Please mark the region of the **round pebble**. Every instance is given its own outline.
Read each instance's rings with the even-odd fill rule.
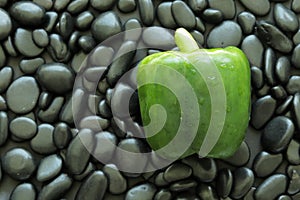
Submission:
[[[233,176],[231,170],[227,168],[220,170],[217,178],[216,189],[217,192],[220,197],[225,198],[229,195],[232,188],[233,182]]]
[[[143,40],[145,43],[153,48],[164,49],[169,49],[175,47],[174,38],[174,37],[167,29],[159,27],[153,26],[154,27],[145,28],[142,35]]]
[[[276,3],[274,7],[274,17],[275,21],[280,28],[285,31],[292,32],[296,31],[298,28],[299,23],[297,17],[295,13],[280,3]]]
[[[18,138],[23,139],[30,139],[35,136],[35,135],[37,132],[37,125],[35,121],[27,117],[17,117],[10,122],[9,129],[12,134]]]
[[[158,19],[160,23],[161,23],[163,27],[168,28],[175,28],[177,25],[173,16],[172,11],[172,2],[162,2],[162,3],[158,5],[157,12]]]
[[[195,15],[194,15],[192,10],[187,6],[187,4],[182,1],[174,1],[172,4],[171,11],[172,9],[173,16],[178,26],[183,27],[189,30],[194,28],[196,24]]]
[[[93,156],[101,162],[104,163],[109,163],[113,157],[115,152],[115,150],[117,143],[117,138],[114,134],[107,131],[102,131],[104,132],[100,132],[95,135],[96,144],[94,149],[93,152]]]
[[[8,132],[9,134],[8,127],[8,117],[6,112],[2,111],[0,113],[0,146],[4,145],[8,137]]]
[[[114,164],[108,164],[104,166],[102,170],[103,170],[104,174],[106,174],[107,178],[108,178],[109,186],[108,188],[111,193],[114,194],[120,194],[126,191],[127,187],[127,182],[118,169]]]
[[[223,17],[224,19],[222,12],[216,9],[208,8],[209,9],[205,9],[203,12],[202,18],[209,23],[214,24],[218,24],[223,21]]]
[[[8,37],[11,31],[12,27],[12,23],[10,18],[7,12],[4,10],[0,8],[0,20],[1,18],[0,25],[0,40],[2,40]]]
[[[36,198],[36,191],[34,185],[33,185],[30,183],[22,183],[18,185],[17,185],[12,192],[10,198],[10,200],[24,200],[24,197],[27,200],[35,200]]]
[[[252,13],[245,11],[239,14],[237,18],[238,22],[240,25],[242,29],[245,34],[249,34],[253,31],[256,20],[255,16]]]
[[[34,138],[30,141],[30,145],[32,149],[36,152],[40,154],[48,154],[52,153],[56,151],[56,147],[53,141],[53,132],[54,128],[52,125],[48,124],[40,124],[38,127],[38,131]]]
[[[216,9],[221,11],[225,19],[231,19],[235,16],[236,12],[235,5],[233,0],[226,0],[222,1],[214,0],[209,0],[208,3],[210,7],[211,8]]]
[[[95,0],[91,0],[90,2],[92,7],[100,11],[105,11],[109,10],[114,4],[115,2],[115,0],[99,1]]]
[[[249,60],[250,64],[251,64],[260,68],[261,66],[262,68],[262,64],[264,52],[264,48],[260,40],[254,35],[250,35],[246,37],[245,37],[241,45],[241,48],[246,55]]]
[[[284,84],[287,83],[290,75],[290,61],[287,57],[283,56],[281,58],[280,56],[277,60],[275,68],[275,73],[279,81]]]
[[[45,60],[44,59],[39,57],[40,58],[27,59],[23,59],[21,60],[19,66],[20,64],[20,69],[26,74],[34,74],[41,65],[45,63]]]
[[[136,8],[136,2],[133,0],[119,0],[117,5],[119,10],[122,12],[127,13],[134,11]]]
[[[137,0],[137,3],[140,16],[142,21],[144,25],[149,26],[153,23],[155,15],[155,13],[154,6],[152,0]]]
[[[147,183],[139,185],[138,185],[132,188],[126,193],[125,200],[137,200],[141,199],[148,200],[152,200],[155,194],[156,190],[155,186],[151,184]]]
[[[256,156],[253,163],[253,169],[255,173],[258,177],[265,177],[269,175],[274,172],[281,163],[283,159],[283,158],[282,154],[271,154],[267,152],[263,151],[256,155]]]
[[[257,15],[260,16],[266,15],[269,11],[270,9],[270,2],[267,0],[258,0],[254,2],[252,2],[245,0],[240,0],[240,1],[248,10]]]
[[[255,88],[259,89],[263,87],[264,83],[264,79],[262,70],[259,68],[255,66],[252,66],[251,69],[251,75],[252,79],[251,77],[252,84]]]
[[[189,177],[192,173],[192,169],[188,166],[184,164],[179,163],[175,163],[166,169],[163,176],[166,181],[171,182],[172,182],[184,179]]]
[[[81,30],[86,30],[90,28],[91,24],[92,23],[94,19],[94,15],[89,11],[85,11],[83,12],[77,16],[75,23],[76,27]]]
[[[49,38],[47,32],[43,29],[38,29],[34,30],[32,34],[33,40],[37,46],[42,47],[40,48],[46,47],[49,43]]]
[[[62,167],[62,160],[59,156],[54,154],[46,157],[42,159],[38,167],[37,172],[37,180],[41,182],[43,182],[51,179],[58,175]]]
[[[14,74],[14,72],[12,68],[8,66],[4,67],[0,70],[0,93],[6,92],[4,91],[7,89],[11,82]]]
[[[238,199],[242,197],[249,191],[252,186],[254,182],[254,176],[253,171],[248,168],[244,167],[236,169],[233,173],[233,182],[234,182],[231,194],[229,195],[232,197],[236,199]]]
[[[237,150],[237,151],[230,157],[223,160],[230,164],[236,166],[240,166],[244,165],[249,161],[250,157],[250,150],[248,144],[244,141],[243,141],[240,146]]]
[[[300,164],[300,157],[299,153],[300,145],[297,141],[292,139],[288,146],[286,153],[287,161],[288,159],[289,163],[297,165]]]

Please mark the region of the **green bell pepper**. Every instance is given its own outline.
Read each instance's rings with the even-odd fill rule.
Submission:
[[[181,51],[171,51],[156,53],[148,56],[139,63],[137,75],[138,91],[141,115],[147,141],[151,148],[164,158],[169,159],[174,159],[183,158],[192,154],[197,153],[201,157],[225,158],[234,154],[244,139],[249,120],[250,106],[250,69],[248,61],[244,53],[239,49],[235,47],[231,47],[210,49],[200,49],[190,34],[184,28],[178,28],[175,33],[175,42]]]

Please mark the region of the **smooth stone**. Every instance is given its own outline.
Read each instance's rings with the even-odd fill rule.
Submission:
[[[1,18],[0,25],[0,40],[2,40],[8,37],[11,32],[12,28],[12,23],[11,18],[10,18],[8,13],[4,10],[1,7],[0,10],[0,20]]]
[[[262,67],[262,64],[264,52],[264,48],[260,40],[254,35],[248,35],[250,36],[245,37],[241,45],[241,48],[246,55],[249,60],[250,64],[251,64],[260,68]]]
[[[88,30],[90,27],[94,19],[94,16],[92,12],[88,11],[85,11],[81,13],[76,17],[75,24],[76,27],[81,30]]]
[[[52,11],[48,11],[47,13],[46,11],[45,18],[45,23],[43,27],[44,27],[44,28],[47,32],[51,32],[53,29],[57,21],[58,15],[57,13]]]
[[[216,164],[214,160],[210,158],[200,158],[196,156],[190,156],[188,157],[183,159],[182,162],[187,165],[191,167],[193,176],[203,182],[210,182],[214,180],[217,174],[217,168]]]
[[[50,10],[52,8],[53,4],[53,0],[33,0],[33,2],[44,8],[46,10]]]
[[[63,12],[60,17],[59,20],[59,31],[62,37],[66,39],[69,38],[69,37],[74,31],[75,22],[71,14],[67,12]]]
[[[241,3],[250,11],[255,14],[259,16],[263,16],[267,14],[270,10],[270,2],[267,0],[258,0],[254,2],[252,2],[245,0],[240,0]]]
[[[203,34],[196,30],[194,30],[191,32],[190,33],[196,41],[200,46],[204,45],[205,41]]]
[[[12,134],[18,138],[23,139],[25,140],[30,139],[36,135],[37,131],[37,125],[35,121],[27,117],[19,117],[15,118],[10,122],[9,129]]]
[[[257,97],[260,98],[261,98],[269,94],[271,88],[268,84],[264,84],[264,86],[260,89],[257,91],[256,92]]]
[[[8,128],[9,130],[8,125],[9,121],[8,123],[8,117],[6,112],[2,111],[0,111],[0,146],[4,145],[6,143],[8,136]]]
[[[62,63],[48,63],[40,66],[37,72],[37,78],[40,84],[44,87],[51,92],[53,92],[59,94],[64,94],[72,89],[73,87],[75,77],[73,72],[70,68],[70,67]]]
[[[294,35],[292,38],[294,45],[296,45],[300,44],[300,28]]]
[[[240,167],[242,168],[237,168],[233,173],[233,182],[234,182],[230,196],[235,199],[239,199],[242,197],[249,191],[253,184],[255,178],[253,173],[251,169],[244,167]]]
[[[79,56],[77,56],[79,51],[78,43],[77,43],[79,38],[82,34],[78,31],[74,31],[71,35],[68,42],[68,46],[71,52],[73,52],[75,55],[73,59],[72,60],[72,64],[71,64],[73,69],[77,72],[73,67],[73,60],[77,60],[74,58]],[[81,65],[81,62],[77,61],[76,65],[79,66]],[[84,59],[85,58],[81,59],[84,60]]]
[[[1,44],[0,47],[0,68],[4,66],[5,64],[7,59],[3,48]]]
[[[300,44],[298,44],[294,49],[292,55],[291,61],[294,67],[299,68],[300,68],[300,63],[299,65],[300,59]]]
[[[188,0],[188,4],[193,11],[198,15],[201,14],[202,11],[206,8],[208,4],[206,0]]]
[[[8,54],[13,57],[15,57],[19,55],[19,54],[16,49],[14,43],[13,45],[13,41],[12,36],[8,36],[8,38],[4,41],[3,42],[3,47],[4,49],[7,53]],[[4,63],[5,62],[5,58],[4,60],[0,63]]]
[[[52,59],[57,62],[67,62],[70,58],[70,52],[67,45],[64,41],[62,36],[54,33],[50,35],[50,45],[48,45],[47,49]]]
[[[220,197],[224,198],[228,197],[232,188],[233,182],[233,176],[231,170],[227,168],[221,169],[218,173],[216,185],[216,189],[217,193]]]
[[[111,119],[111,127],[113,131],[116,135],[116,136],[120,138],[124,138],[126,136],[126,132],[123,130],[127,130],[125,129],[125,125],[124,121],[121,120],[116,117],[115,117]]]
[[[80,121],[79,126],[82,130],[82,128],[86,128],[90,129],[95,132],[101,131],[105,129],[109,126],[109,121],[106,119],[102,118],[98,116],[89,116],[85,117]]]
[[[45,47],[49,44],[49,40],[48,33],[43,29],[37,29],[32,32],[32,34],[33,40],[37,46],[41,47],[41,48]]]
[[[282,4],[281,3],[277,3],[274,7],[274,19],[277,25],[283,30],[289,32],[293,32],[297,30],[299,25],[298,19],[295,13],[291,10],[286,7]]]
[[[292,173],[291,177],[288,184],[288,188],[287,190],[288,194],[292,195],[298,193],[300,189],[300,177],[297,171],[295,170],[293,170]]]
[[[17,180],[25,180],[29,178],[32,175],[36,168],[36,163],[34,159],[34,158],[30,152],[22,148],[13,148],[9,150],[2,156],[1,161],[3,171],[13,178]]]
[[[216,9],[208,8],[203,11],[202,18],[208,23],[214,24],[218,24],[223,21],[224,17],[221,11]]]
[[[265,50],[264,61],[264,70],[267,81],[267,82],[270,86],[274,86],[276,82],[275,81],[275,73],[274,75],[275,68],[275,64],[276,60],[275,53],[272,48],[268,48]]]
[[[58,118],[59,114],[64,102],[64,98],[62,97],[57,97],[53,99],[53,100],[49,106],[49,107],[44,110],[39,110],[38,113],[38,117],[41,121],[49,123],[51,123],[55,122]]]
[[[136,4],[135,0],[119,0],[117,4],[118,9],[122,12],[127,13],[134,11],[136,8]]]
[[[90,94],[89,96],[88,94],[88,98],[87,102],[89,110],[90,111],[94,114],[100,115],[100,117],[105,118],[110,118],[103,115],[102,116],[103,112],[105,114],[109,114],[105,112],[110,112],[110,109],[107,105],[107,107],[102,105],[101,109],[105,109],[106,110],[102,110],[102,114],[100,114],[100,107],[99,109],[100,105],[99,106],[100,102],[101,101],[106,101],[104,100],[102,95],[98,96],[99,95],[94,95]]]
[[[49,154],[54,153],[57,149],[53,141],[53,132],[54,128],[52,125],[48,124],[40,124],[38,127],[38,131],[34,138],[30,141],[30,145],[32,149],[36,152],[40,154]]]
[[[210,185],[202,183],[200,183],[198,188],[197,189],[197,193],[200,198],[200,199],[211,200],[217,199],[217,196],[216,191],[214,187]],[[193,198],[191,199],[196,199],[194,198]]]
[[[251,187],[251,188],[243,198],[243,200],[255,200],[254,197],[254,193],[256,189],[255,187]]]
[[[287,83],[289,79],[290,73],[291,64],[290,63],[289,58],[286,57],[286,56],[282,56],[278,58],[275,67],[275,73],[279,81],[283,84]]]
[[[286,86],[286,91],[290,94],[296,94],[294,93],[300,92],[300,76],[294,75],[290,77]]]
[[[62,149],[68,146],[68,145],[72,138],[71,131],[69,127],[66,123],[62,122],[56,124],[54,129],[53,136],[53,140],[57,148]]]
[[[255,156],[253,163],[253,169],[257,177],[265,177],[271,175],[277,168],[281,163],[283,161],[283,157],[282,154],[271,154],[265,151],[263,151],[261,152]]]
[[[211,48],[222,47],[233,46],[237,46],[240,44],[242,37],[242,32],[240,26],[236,23],[232,21],[224,21],[219,25],[212,29],[207,38],[207,45]],[[223,37],[218,37],[221,35],[223,35]],[[226,35],[224,34],[225,32],[226,34]]]
[[[38,181],[43,182],[47,181],[53,178],[57,175],[58,175],[62,168],[62,160],[58,155],[54,154],[43,158],[40,163],[37,170],[37,175],[36,177]]]
[[[183,27],[187,29],[188,30],[194,29],[194,28],[196,24],[195,16],[193,12],[188,6],[185,2],[181,1],[174,1],[172,4],[171,8],[173,15],[174,19],[176,23],[179,27]]]
[[[167,168],[163,175],[164,179],[169,182],[172,182],[182,180],[187,178],[191,176],[192,174],[192,169],[188,165],[180,163],[175,163],[173,164]]]
[[[68,175],[63,173],[64,174],[59,175],[59,176],[49,183],[43,186],[39,194],[37,199],[40,200],[47,199],[52,200],[59,199],[71,188],[72,184],[72,180]]]
[[[110,119],[112,117],[112,113],[108,105],[105,100],[101,100],[103,101],[100,101],[98,108],[99,113],[101,117],[108,119]]]
[[[297,92],[294,96],[293,101],[293,113],[295,117],[295,122],[298,128],[299,126],[300,128],[300,93]]]
[[[281,174],[274,174],[263,181],[257,188],[254,194],[255,199],[257,200],[274,199],[278,196],[284,193],[286,189],[287,183],[287,178],[285,175]]]
[[[261,138],[261,142],[264,148],[269,151],[275,153],[281,152],[282,151],[287,148],[287,147],[289,143],[292,138],[294,131],[295,130],[293,122],[288,118],[283,116],[280,116],[273,118],[266,126],[263,133]]]
[[[100,76],[104,74],[104,73],[107,68],[103,66],[97,66],[95,67],[91,67],[87,68],[84,72],[84,77],[89,81],[94,82],[99,81],[100,77],[101,78]]]
[[[42,92],[40,95],[38,105],[40,109],[45,109],[49,106],[53,99],[53,97],[50,93],[46,92]]]
[[[106,190],[108,186],[108,181],[105,175],[102,171],[98,170],[94,172],[81,184],[81,185],[76,195],[76,200],[94,200],[103,199]]]
[[[155,26],[153,26],[151,27],[145,28],[142,35],[143,40],[146,44],[147,45],[151,46],[151,48],[166,49],[170,49],[174,47],[175,47],[174,36],[170,33],[168,29],[163,28]]]
[[[257,31],[256,31],[259,38],[265,43],[269,45],[275,49],[283,53],[289,53],[293,48],[293,44],[291,40],[281,31],[275,26],[265,21],[260,21],[256,23]]]
[[[155,17],[155,9],[152,0],[137,0],[137,3],[140,16],[142,22],[145,26],[149,26],[152,25],[153,22]]]
[[[169,188],[170,188],[170,191],[175,192],[180,192],[189,190],[196,187],[197,186],[197,182],[195,180],[191,179],[185,179],[187,180],[183,180],[176,182],[172,183]]]
[[[55,1],[53,6],[54,10],[59,12],[65,9],[71,0],[61,0],[59,1]]]
[[[286,195],[281,195],[276,199],[279,200],[292,200],[292,198],[290,196]]]
[[[196,28],[194,29],[197,29],[193,31],[195,31],[199,30],[200,32],[204,33],[206,29],[205,25],[202,20],[198,17],[196,17]]]
[[[288,146],[286,153],[286,157],[288,161],[290,164],[294,164],[296,165],[300,164],[300,157],[299,153],[300,145],[296,140],[292,139]]]
[[[90,3],[92,7],[100,11],[106,11],[110,9],[115,3],[115,0],[98,1],[96,0],[90,0]]]
[[[14,39],[14,43],[18,51],[25,56],[29,57],[33,57],[37,56],[42,53],[44,49],[37,46],[34,42],[32,36],[32,31],[30,30],[25,29],[21,28],[17,28],[15,34]]]
[[[67,11],[74,15],[79,13],[85,10],[87,7],[89,3],[89,0],[74,0],[76,1],[72,1],[68,4]]]
[[[95,135],[95,139],[96,143],[95,147],[93,151],[93,157],[95,158],[102,163],[106,164],[110,162],[114,155],[118,140],[118,139],[113,133],[106,131],[102,131],[104,132],[100,132]]]
[[[264,83],[264,76],[262,71],[259,67],[253,66],[251,68],[251,78],[252,84],[255,88],[260,89],[263,87]]]
[[[172,29],[177,27],[177,25],[173,16],[172,11],[172,2],[163,2],[159,4],[157,8],[157,16],[160,23],[163,27]]]
[[[224,19],[232,19],[234,17],[236,12],[235,3],[233,0],[225,0],[221,1],[215,0],[208,0],[209,7],[215,9],[220,10],[222,13],[224,17]]]
[[[288,165],[286,171],[286,173],[291,180],[295,171],[296,173],[299,174],[300,174],[300,165]]]
[[[245,11],[241,12],[237,17],[237,20],[240,25],[242,29],[245,34],[249,34],[252,33],[253,30],[255,25],[256,19],[256,18],[252,13]]]
[[[293,0],[292,3],[292,5],[291,6],[293,11],[297,13],[299,13],[300,11],[300,1],[298,0]]]
[[[84,52],[82,51],[84,50],[79,50],[78,41],[79,39],[78,37],[76,41],[77,45],[76,48],[78,48],[76,51],[77,52],[73,57],[71,63],[71,67],[75,73],[78,73],[83,69],[84,65],[82,61],[83,61],[87,58],[87,54]]]
[[[167,189],[163,189],[159,190],[156,194],[155,193],[154,200],[170,200],[172,199],[172,195],[170,191]]]
[[[89,58],[91,63],[91,65],[98,66],[106,66],[110,65],[113,58],[114,54],[115,53],[113,48],[104,46],[99,46],[95,48],[95,49],[92,53]]]
[[[148,200],[152,200],[155,194],[156,190],[157,190],[155,186],[149,183],[145,183],[133,187],[127,191],[125,198],[125,200],[141,200],[139,199]]]
[[[82,94],[78,95],[76,94],[78,93],[73,93],[74,96],[68,98],[64,104],[61,111],[60,110],[59,119],[60,120],[70,125],[74,124],[73,113],[75,117],[76,111],[75,113],[72,107],[73,103],[72,105],[73,99],[78,98],[82,99]],[[78,107],[78,104],[77,105]]]
[[[170,183],[169,182],[165,180],[164,176],[164,172],[159,172],[161,173],[158,173],[155,177],[154,181],[155,185],[160,187],[162,186],[166,186]]]
[[[288,109],[292,103],[293,99],[293,96],[291,95],[289,95],[283,102],[282,104],[278,106],[275,113],[278,114],[284,114]]]
[[[35,79],[32,77],[27,76],[23,76],[13,81],[11,85],[8,88],[6,94],[7,104],[8,106],[13,112],[22,114],[30,112],[35,106],[38,100],[39,94],[40,92],[37,84]]]
[[[81,49],[82,49],[84,53],[88,53],[92,50],[94,49],[97,44],[93,37],[92,36],[84,35],[86,36],[81,36],[78,40],[78,44]]]
[[[127,182],[125,178],[123,177],[121,173],[118,169],[114,164],[106,164],[102,169],[104,173],[107,177],[109,185],[108,188],[109,192],[113,194],[120,194],[126,191],[127,187]]]
[[[36,191],[34,185],[30,183],[22,183],[18,185],[17,185],[12,192],[10,196],[10,200],[35,200],[36,198]]]
[[[73,176],[75,180],[80,181],[81,181],[86,178],[93,172],[95,171],[95,165],[91,162],[89,162],[88,166],[86,168],[81,174],[77,175],[75,175]]]
[[[93,21],[91,29],[91,32],[94,38],[100,42],[101,42],[110,37],[122,31],[120,19],[115,12],[111,11],[108,11],[101,14]]]
[[[272,116],[275,110],[276,106],[276,100],[269,95],[257,99],[252,105],[251,122],[254,128],[259,129],[263,127],[269,120]]]
[[[22,2],[18,2],[14,3],[10,9],[10,15],[17,21],[23,25],[28,26],[36,26],[41,25],[44,21],[45,13],[45,9],[37,4],[29,1],[20,1]]]
[[[141,22],[137,19],[136,18],[132,18],[128,20],[127,20],[123,26],[124,32],[125,30],[124,36],[124,40],[138,41],[141,35],[143,30],[142,31],[142,26]]]
[[[9,66],[5,66],[7,67],[3,67],[0,71],[0,93],[1,93],[5,92],[7,88],[10,84],[13,78],[14,73],[13,69]]]
[[[287,96],[287,94],[285,90],[282,86],[278,85],[280,86],[276,86],[272,88],[271,87],[271,92],[272,96],[276,99],[285,99]]]
[[[34,74],[40,66],[44,64],[45,62],[45,60],[43,58],[39,57],[38,58],[28,59],[22,59],[19,64],[21,71],[25,73],[26,74]]]
[[[71,174],[79,174],[83,172],[87,165],[90,157],[90,152],[92,151],[94,144],[94,137],[92,132],[88,129],[81,129],[77,135],[73,138],[68,147],[67,150],[65,163],[68,169]]]
[[[4,111],[7,110],[6,100],[5,100],[3,96],[0,95],[0,111]]]

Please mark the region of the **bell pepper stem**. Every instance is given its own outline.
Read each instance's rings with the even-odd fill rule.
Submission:
[[[195,50],[199,49],[199,47],[197,43],[192,36],[186,29],[182,28],[178,28],[175,32],[175,42],[176,44],[179,48],[181,52],[187,52],[185,53],[191,52]]]

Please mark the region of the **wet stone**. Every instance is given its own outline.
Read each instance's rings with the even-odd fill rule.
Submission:
[[[276,106],[276,100],[269,95],[267,95],[256,100],[252,105],[251,122],[254,128],[259,129],[263,127],[269,120],[273,114],[275,110]]]
[[[91,32],[94,38],[100,42],[101,42],[110,37],[122,31],[120,19],[113,11],[108,11],[101,14],[93,21],[91,29]]]
[[[145,28],[145,29],[142,36],[143,40],[145,43],[153,48],[164,49],[170,49],[174,47],[175,47],[174,38],[174,36],[169,31],[169,30],[164,28],[153,26],[154,27]]]
[[[221,169],[218,173],[216,185],[216,190],[219,196],[223,198],[225,198],[229,195],[232,188],[233,182],[233,176],[231,170],[227,168]]]
[[[2,40],[8,37],[11,31],[12,27],[12,23],[10,18],[7,12],[4,10],[0,8],[0,17],[1,21],[0,26],[0,40]]]
[[[49,106],[53,99],[52,95],[50,93],[46,92],[42,92],[40,95],[38,104],[39,108],[44,109],[45,109]]]
[[[207,2],[206,0],[188,0],[188,4],[193,11],[197,14],[201,14],[201,10],[202,11],[206,8],[208,3]]]
[[[76,27],[81,30],[85,30],[89,29],[94,19],[94,15],[89,11],[85,11],[81,13],[77,16],[75,23]]]
[[[18,56],[18,53],[12,40],[12,36],[8,36],[8,37],[3,43],[3,47],[6,52],[11,56],[14,57]],[[6,62],[4,61],[6,60],[2,61],[2,62]]]
[[[282,86],[276,86],[272,88],[271,89],[271,93],[275,99],[285,99],[287,97],[287,93],[286,92]]]
[[[36,135],[37,131],[37,125],[35,121],[27,117],[19,117],[15,118],[10,122],[9,129],[12,134],[18,138],[23,139],[25,140],[30,139]]]
[[[114,53],[115,53],[113,48],[104,46],[99,46],[95,48],[95,49],[92,53],[89,58],[91,63],[91,65],[100,66],[107,66],[112,63],[111,62],[113,58]]]
[[[172,182],[180,180],[185,179],[191,176],[192,172],[192,169],[188,166],[184,164],[179,163],[175,163],[168,167],[165,172],[163,176],[166,181],[171,182]]]
[[[108,188],[110,193],[111,192],[113,194],[120,194],[126,191],[127,186],[127,182],[125,178],[123,177],[121,173],[118,169],[114,164],[106,164],[102,169],[104,173],[107,176],[109,185]]]
[[[154,200],[171,200],[172,196],[171,192],[166,189],[162,189],[156,193],[154,197]]]
[[[40,154],[49,154],[55,152],[57,148],[56,147],[53,141],[53,132],[54,128],[52,125],[48,124],[40,124],[38,127],[38,131],[35,137],[30,141],[30,145],[32,149],[36,152]]]
[[[245,11],[243,12],[242,12],[238,15],[237,20],[240,25],[242,29],[245,34],[249,34],[253,31],[256,19],[254,15],[252,13]]]
[[[18,51],[25,56],[29,57],[33,57],[37,56],[42,53],[43,49],[43,48],[38,47],[34,42],[32,36],[32,31],[26,29],[18,28],[17,29],[15,33],[14,42],[14,43]]]
[[[292,10],[296,12],[297,13],[299,13],[300,11],[300,1],[298,0],[293,0],[292,3]]]
[[[48,45],[47,49],[50,55],[54,61],[59,62],[65,62],[69,60],[70,58],[70,53],[67,45],[64,41],[62,36],[57,34],[51,34],[50,37],[50,45]]]
[[[266,15],[268,13],[270,9],[270,2],[267,0],[260,0],[253,2],[252,2],[245,0],[240,0],[240,1],[248,10],[257,15],[260,16]]]
[[[12,72],[14,72],[12,68],[9,66],[5,66],[7,67],[3,67],[0,71],[0,93],[6,92],[5,91],[10,84],[12,80],[14,73]]]
[[[300,44],[298,45],[294,48],[292,55],[292,57],[291,61],[294,67],[299,68],[300,68],[300,63],[299,65],[300,59]]]
[[[144,25],[148,26],[152,25],[152,24],[154,20],[155,14],[155,9],[152,0],[137,0],[137,3],[140,16],[141,20],[142,21]]]
[[[34,187],[35,186],[30,183],[22,183],[18,185],[17,185],[12,192],[10,198],[10,200],[24,200],[24,197],[27,200],[35,200],[36,198],[36,192]]]
[[[177,27],[176,23],[172,14],[172,2],[162,2],[162,3],[158,5],[157,12],[158,19],[162,26],[166,28],[173,28]]]
[[[266,125],[266,126],[262,135],[261,141],[263,146],[265,149],[275,153],[281,152],[283,150],[287,147],[293,135],[294,131],[294,125],[292,121],[288,118],[283,116],[279,116],[274,118]]]
[[[282,56],[278,58],[275,66],[275,73],[279,81],[284,84],[287,83],[290,75],[290,69],[291,67],[289,59],[285,56]]]
[[[122,12],[127,13],[134,11],[136,8],[136,2],[133,0],[118,0],[118,4],[117,5],[118,9]]]
[[[19,65],[21,70],[26,74],[34,74],[41,65],[45,63],[45,60],[43,58],[39,57],[38,58],[28,59],[23,59],[21,60]]]
[[[263,58],[264,50],[263,46],[260,40],[254,35],[250,35],[246,37],[245,37],[241,45],[241,48],[246,55],[249,60],[250,64],[251,64],[260,68],[262,66],[262,62]]]
[[[197,186],[197,182],[195,180],[191,179],[186,179],[188,180],[183,180],[176,182],[172,183],[170,186],[170,190],[173,192],[180,192],[188,190],[196,187]]]
[[[27,76],[23,76],[15,80],[8,88],[6,94],[7,102],[8,106],[13,112],[22,114],[30,112],[35,106],[38,100],[39,94],[39,89],[37,84],[34,78],[32,77]]]
[[[91,6],[96,9],[100,11],[106,11],[108,10],[114,5],[115,1],[115,0],[100,1],[94,0],[90,0]]]
[[[47,10],[51,9],[53,5],[53,0],[33,0],[33,2],[37,4]]]
[[[245,195],[250,189],[252,186],[254,182],[254,175],[251,169],[244,167],[240,167],[242,168],[237,168],[233,173],[233,182],[234,182],[232,190],[230,195],[232,198],[239,199]]]
[[[263,181],[257,188],[254,194],[255,199],[257,200],[274,199],[281,194],[283,194],[285,191],[287,184],[287,179],[285,175],[281,174],[275,174],[271,176]]]
[[[40,66],[37,72],[37,78],[40,84],[44,87],[51,92],[54,92],[58,94],[63,94],[69,91],[73,88],[74,80],[75,79],[73,71],[66,65],[62,63],[48,63]]]
[[[103,131],[101,132],[100,132],[95,135],[95,139],[96,143],[95,147],[93,151],[93,155],[95,158],[103,163],[109,163],[113,157],[114,155],[117,143],[117,137],[112,133],[107,131]]]
[[[98,109],[99,111],[100,116],[104,118],[110,118],[112,117],[112,113],[108,105],[105,100],[101,100],[103,101],[100,101]]]
[[[2,111],[0,113],[0,146],[2,146],[6,142],[8,135],[8,117],[6,112]]]
[[[233,46],[237,46],[239,45],[241,41],[242,33],[240,26],[236,23],[232,21],[224,21],[219,25],[212,29],[212,30],[209,34],[207,40],[207,44],[210,48],[221,47]],[[221,35],[223,35],[223,37],[218,37]],[[226,33],[226,35],[223,34]]]
[[[5,172],[13,178],[17,180],[25,180],[29,178],[33,173],[36,168],[36,164],[33,157],[31,153],[26,150],[22,148],[12,148],[4,154],[1,160],[1,162],[4,172]]]
[[[10,13],[13,18],[17,21],[23,25],[28,26],[37,26],[43,23],[44,21],[45,13],[45,9],[37,4],[29,1],[20,1],[22,2],[18,2],[14,3],[10,9]]]
[[[66,148],[72,138],[71,131],[67,124],[62,122],[61,122],[57,124],[56,125],[54,129],[53,136],[53,140],[57,148],[61,149]]]
[[[93,49],[95,48],[96,44],[96,42],[92,36],[84,35],[85,36],[81,36],[78,41],[79,46],[80,46],[84,53],[88,53]]]
[[[286,89],[289,94],[294,94],[298,92],[300,92],[300,76],[295,75],[290,77],[286,86]]]
[[[211,185],[200,183],[198,188],[197,191],[200,198],[200,199],[204,199],[211,200],[217,199],[217,195],[215,190],[216,189],[211,186]],[[194,197],[193,199],[195,199]]]
[[[201,32],[205,32],[206,28],[205,25],[202,20],[198,17],[196,17],[196,28],[194,29],[197,29],[193,31],[199,30]]]
[[[47,32],[51,32],[53,28],[54,27],[58,17],[58,14],[56,12],[48,11],[50,12],[46,12],[45,17],[45,23],[43,27],[44,27],[44,28]]]
[[[300,154],[299,156],[300,144],[295,140],[293,138],[288,146],[286,153],[287,161],[288,159],[289,163],[297,165],[300,164]]]
[[[262,70],[259,68],[255,66],[252,66],[251,69],[251,78],[252,84],[255,88],[259,89],[263,87],[264,83],[264,79]]]
[[[283,158],[282,154],[271,154],[267,152],[263,151],[256,155],[256,156],[253,163],[253,169],[255,173],[258,177],[265,177],[273,173],[277,168],[280,164],[282,162]]]
[[[0,111],[4,111],[7,110],[6,100],[5,100],[3,96],[0,95]]]
[[[172,4],[171,11],[172,9],[173,16],[178,26],[183,27],[189,30],[194,28],[196,24],[195,16],[193,12],[188,6],[187,4],[182,1],[174,1]]]
[[[275,77],[274,72],[275,64],[276,60],[275,53],[272,48],[267,48],[265,52],[264,59],[264,68],[265,74],[267,81],[267,83],[271,86],[275,85]]]
[[[149,183],[145,183],[145,184],[138,185],[132,188],[126,193],[125,200],[136,200],[141,199],[148,200],[152,200],[155,194],[156,190],[155,186]]]
[[[225,19],[232,19],[235,15],[236,11],[235,6],[235,2],[232,0],[219,1],[217,0],[208,0],[208,5],[209,3],[210,8],[216,9],[221,11]]]
[[[223,19],[224,18],[222,12],[216,9],[207,8],[209,9],[205,9],[203,12],[202,18],[207,22],[212,24],[216,24],[220,23]]]
[[[106,119],[102,118],[98,116],[88,116],[86,117],[85,117],[80,121],[79,126],[81,128],[86,128],[90,129],[95,132],[97,132],[106,129],[109,125],[109,121]]]
[[[167,182],[164,178],[164,172],[162,172],[158,173],[155,177],[154,182],[156,186],[165,186],[169,184],[169,182]]]
[[[77,14],[81,12],[86,9],[87,5],[88,7],[89,0],[74,0],[76,1],[71,1],[67,8],[67,11],[71,13],[72,14]]]
[[[274,18],[277,25],[283,30],[289,32],[293,32],[297,30],[299,25],[297,17],[295,13],[286,7],[282,4],[281,3],[277,3],[274,7]]]
[[[289,96],[284,100],[282,104],[278,106],[275,112],[277,114],[283,114],[287,111],[293,100],[293,96],[291,95]]]
[[[47,32],[43,29],[38,29],[34,30],[32,34],[33,40],[37,46],[42,47],[40,48],[46,47],[49,43],[49,38]]]
[[[196,41],[198,44],[203,45],[204,45],[205,40],[203,34],[196,30],[194,30],[191,32],[190,33]]]
[[[62,37],[65,38],[69,38],[69,37],[74,30],[74,27],[75,23],[73,18],[70,13],[66,12],[63,12],[60,17],[59,20],[59,31]]]
[[[295,170],[293,170],[291,175],[291,179],[289,180],[288,187],[288,191],[287,189],[288,194],[292,195],[297,193],[298,191],[299,193],[300,187],[299,189],[300,185],[300,177],[297,171]]]
[[[42,159],[37,170],[37,180],[41,182],[43,182],[51,179],[58,175],[62,167],[62,159],[57,155],[53,154]]]

